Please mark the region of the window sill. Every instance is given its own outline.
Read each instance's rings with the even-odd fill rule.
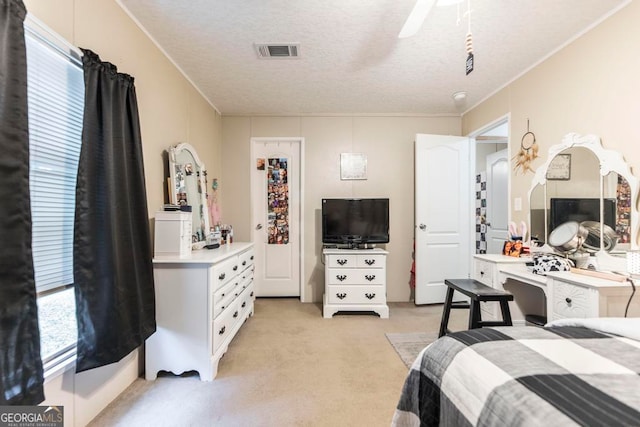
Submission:
[[[43,364],[44,372],[44,384],[46,384],[67,371],[75,367],[76,357],[76,349],[74,348]]]
[[[43,359],[45,383],[51,379],[63,373],[75,365],[77,332],[75,308],[75,298],[73,288],[68,288],[61,291],[38,296],[38,312],[41,346],[41,355]]]

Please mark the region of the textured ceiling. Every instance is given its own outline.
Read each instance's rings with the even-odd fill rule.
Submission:
[[[626,2],[621,0],[472,0],[471,26],[476,68],[469,76],[465,74],[467,20],[463,19],[457,26],[458,5],[434,7],[418,34],[401,40],[397,36],[414,4],[414,0],[195,0],[188,1],[158,0],[118,0],[222,114],[457,114],[479,102]],[[300,42],[300,58],[284,60],[258,59],[253,44],[269,43]],[[457,91],[467,91],[467,101],[462,105],[455,105],[451,95]]]

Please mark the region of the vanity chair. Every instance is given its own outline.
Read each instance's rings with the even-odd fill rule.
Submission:
[[[633,290],[626,277],[626,251],[638,249],[637,241],[639,218],[637,203],[639,181],[632,173],[621,153],[605,149],[597,136],[571,133],[563,138],[562,142],[550,148],[546,160],[535,172],[529,192],[529,228],[533,237],[530,243],[532,253],[539,252],[556,253],[548,243],[552,230],[567,221],[576,221],[588,228],[590,236],[581,247],[591,254],[587,264],[599,271],[593,272],[575,268],[570,271],[549,272],[545,275],[534,274],[526,264],[531,258],[517,258],[500,255],[474,255],[473,278],[487,285],[511,292],[515,298],[510,307],[514,325],[525,324],[525,314],[539,323],[565,318],[610,317],[623,317]],[[482,303],[483,318],[499,319],[500,313],[495,303]],[[630,303],[629,316],[640,316],[640,298],[634,298]],[[611,230],[615,231],[617,238],[611,236]],[[623,272],[622,276],[610,272]]]

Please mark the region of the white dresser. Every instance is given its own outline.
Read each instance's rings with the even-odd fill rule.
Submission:
[[[323,313],[324,318],[330,318],[339,311],[371,311],[376,313],[382,318],[389,318],[389,311],[386,299],[386,257],[388,252],[379,248],[372,249],[324,249],[323,254],[325,266],[325,287]]]
[[[234,243],[223,245],[219,249],[193,251],[189,257],[171,256],[157,257],[153,259],[155,287],[157,331],[146,340],[145,359],[147,380],[154,380],[161,369],[177,374],[192,370],[198,371],[202,381],[211,381],[216,375],[220,359],[227,350],[229,344],[247,318],[253,315],[254,299],[253,268],[254,252],[252,243]]]

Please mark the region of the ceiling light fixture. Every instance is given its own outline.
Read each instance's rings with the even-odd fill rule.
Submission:
[[[466,100],[467,94],[465,91],[458,91],[454,93],[453,92],[452,97],[453,99],[456,104],[462,103]]]

